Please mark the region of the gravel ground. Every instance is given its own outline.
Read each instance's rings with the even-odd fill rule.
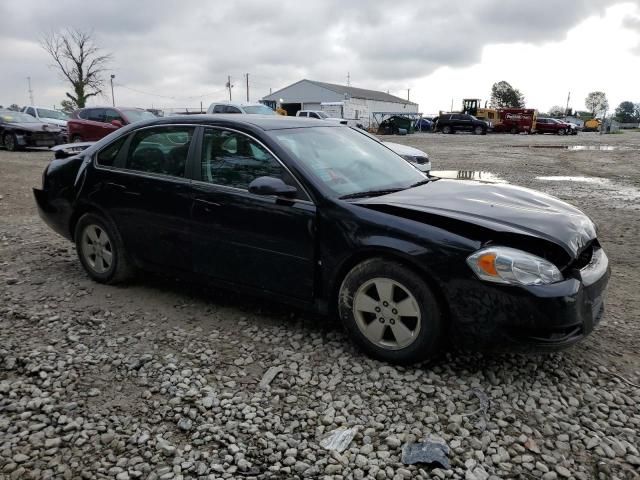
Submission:
[[[432,364],[403,369],[368,359],[353,348],[337,324],[289,308],[177,280],[144,275],[130,285],[115,287],[92,283],[83,272],[71,244],[51,232],[37,217],[31,195],[50,156],[47,152],[0,153],[0,479],[76,479],[354,478],[397,479],[411,478],[640,479],[640,349],[638,345],[640,209],[640,133],[604,136],[586,134],[576,137],[436,135],[423,134],[393,138],[430,152],[435,169],[491,172],[504,180],[552,193],[581,207],[599,224],[601,240],[613,264],[606,314],[599,328],[587,340],[563,353],[541,356],[495,355],[454,351]],[[450,470],[400,462],[404,443],[441,438],[450,446]],[[359,427],[348,449],[341,453],[325,450],[319,442],[337,427]],[[569,150],[549,147],[564,145],[597,147],[605,143],[615,150]],[[258,384],[270,367],[282,367],[268,388]]]

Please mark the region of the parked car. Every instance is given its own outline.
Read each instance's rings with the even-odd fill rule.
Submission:
[[[96,141],[104,137],[125,125],[144,120],[150,120],[157,117],[152,113],[140,108],[89,107],[74,111],[67,123],[68,127],[68,137],[71,142],[77,142]]]
[[[552,118],[538,118],[536,122],[536,128],[535,126],[536,133],[543,134],[548,133],[560,135],[576,135],[578,131],[575,125]]]
[[[25,113],[7,110],[0,110],[0,144],[10,151],[14,151],[28,147],[51,147],[62,141],[62,130],[57,126],[42,122],[32,116]]]
[[[579,341],[592,331],[602,316],[604,294],[610,274],[607,256],[599,243],[594,223],[580,210],[552,196],[512,185],[428,178],[378,142],[353,129],[313,120],[276,116],[220,115],[158,119],[125,126],[77,155],[52,161],[45,169],[42,187],[33,190],[40,215],[55,231],[75,242],[81,264],[94,281],[111,284],[125,280],[136,269],[188,274],[246,294],[259,294],[339,317],[354,341],[371,356],[391,362],[410,363],[435,355],[448,339],[472,344],[540,350],[559,349]]]
[[[313,110],[301,110],[295,113],[297,117],[318,119],[345,125],[348,125],[348,119],[339,118],[335,117],[330,117],[326,112]]]
[[[21,111],[36,118],[37,119],[42,122],[58,126],[62,130],[66,132],[67,128],[67,122],[69,118],[69,115],[63,111],[46,108],[35,106],[24,106]]]
[[[438,116],[434,129],[437,131],[447,134],[453,134],[460,131],[463,132],[471,132],[480,135],[485,135],[492,127],[491,123],[486,121],[477,119],[475,116],[469,114],[459,113],[446,113]]]
[[[425,118],[421,118],[415,122],[415,126],[414,127],[415,131],[428,132],[432,131],[433,127],[433,121],[429,119]]]
[[[432,167],[429,156],[427,153],[414,147],[402,144],[392,142],[382,141],[375,136],[362,129],[356,129],[356,131],[367,136],[372,139],[379,142],[410,163],[419,170],[426,173],[430,172]]]
[[[208,114],[220,114],[224,113],[245,114],[276,115],[276,112],[264,104],[247,102],[215,102],[210,105],[207,111]]]

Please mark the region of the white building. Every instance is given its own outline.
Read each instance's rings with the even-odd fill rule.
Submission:
[[[364,89],[304,79],[262,98],[262,102],[273,107],[281,107],[286,110],[288,115],[295,115],[298,110],[322,110],[332,117],[344,118],[355,121],[369,127],[373,120],[373,113],[418,113],[418,104],[409,101],[384,92]]]

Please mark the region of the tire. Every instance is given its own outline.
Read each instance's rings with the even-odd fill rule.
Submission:
[[[81,216],[76,225],[74,237],[78,256],[83,268],[94,281],[107,284],[114,284],[122,282],[132,277],[133,271],[128,260],[121,237],[112,223],[101,216],[93,213],[88,213]]]
[[[475,128],[474,126],[473,133],[476,135],[482,135],[486,134],[486,130],[481,126],[476,126]]]
[[[563,136],[564,136],[566,132],[565,129],[559,129],[557,132],[558,135]]]
[[[81,136],[77,134],[74,134],[71,138],[71,143],[76,143],[83,142],[83,140]]]
[[[8,151],[14,152],[18,150],[18,146],[17,139],[15,135],[15,134],[10,133],[6,133],[3,137],[3,144]]]
[[[453,128],[448,125],[446,125],[442,127],[442,133],[445,134],[451,134],[455,133],[453,129]]]
[[[441,346],[442,319],[439,306],[435,296],[427,285],[417,274],[398,263],[378,258],[374,258],[360,263],[348,273],[343,281],[338,294],[338,312],[345,328],[354,342],[365,352],[373,358],[396,364],[409,364],[425,360],[435,355]],[[408,315],[401,316],[403,308]]]
[[[516,127],[512,127],[510,131],[511,134],[518,134],[518,129]]]

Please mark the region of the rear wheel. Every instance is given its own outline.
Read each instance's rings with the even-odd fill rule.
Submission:
[[[15,134],[10,133],[6,133],[3,137],[3,143],[6,149],[9,151],[15,152],[18,148],[17,138],[16,138]]]
[[[75,241],[78,256],[85,270],[93,280],[102,283],[113,284],[121,282],[129,278],[132,274],[132,269],[127,260],[124,246],[116,229],[110,222],[98,215],[91,213],[87,213],[80,218],[75,228]]]
[[[408,364],[424,360],[434,355],[439,350],[441,333],[441,316],[439,307],[434,295],[428,286],[418,275],[400,264],[382,259],[370,259],[356,266],[347,274],[340,288],[338,299],[338,310],[344,326],[356,344],[372,357],[397,364]]]
[[[559,129],[557,133],[562,136],[565,135],[566,132],[565,129]]]
[[[475,135],[482,135],[486,133],[485,129],[481,126],[476,126],[473,131]]]
[[[511,134],[518,134],[518,129],[516,127],[512,127],[510,131]]]
[[[450,134],[454,133],[454,132],[453,128],[448,125],[444,125],[446,126],[442,127],[442,133],[446,134]]]

